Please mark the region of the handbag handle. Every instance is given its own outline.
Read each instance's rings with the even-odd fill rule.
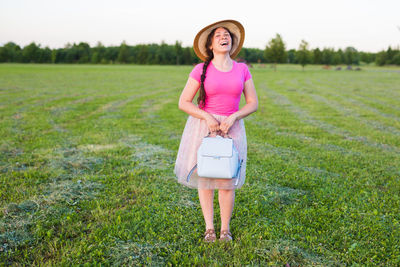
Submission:
[[[224,136],[217,134],[218,135],[225,138],[227,137],[228,138],[233,139],[228,133],[226,134],[222,135]],[[204,137],[209,137],[211,133],[210,130],[207,135]]]

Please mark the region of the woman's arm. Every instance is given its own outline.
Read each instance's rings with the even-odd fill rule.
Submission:
[[[200,83],[192,77],[189,77],[187,82],[180,96],[179,101],[179,109],[187,113],[192,116],[197,118],[206,120],[208,127],[211,132],[215,132],[219,130],[219,124],[217,120],[213,116],[207,112],[199,108],[192,103],[193,99],[197,92],[200,87]]]
[[[253,80],[251,79],[250,79],[245,82],[244,90],[243,92],[245,96],[246,104],[241,109],[234,113],[236,120],[239,120],[246,117],[257,110],[258,108],[258,100]]]
[[[220,128],[222,132],[227,133],[232,125],[233,125],[235,121],[239,120],[247,116],[256,111],[257,111],[258,107],[258,100],[253,80],[249,78],[245,83],[243,92],[245,96],[246,103],[241,109],[227,117],[220,125]]]

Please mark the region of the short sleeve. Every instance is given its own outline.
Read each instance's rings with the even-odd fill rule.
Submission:
[[[244,80],[245,82],[250,79],[252,78],[252,76],[248,68],[247,64],[243,64],[244,66]]]
[[[201,77],[203,66],[204,63],[199,63],[201,64],[197,64],[193,69],[189,75],[191,77],[198,81],[200,84],[201,80]]]

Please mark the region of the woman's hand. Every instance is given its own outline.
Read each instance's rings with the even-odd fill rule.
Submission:
[[[218,121],[211,115],[210,115],[205,118],[207,119],[205,119],[210,132],[213,133],[217,133],[220,129],[220,125]]]
[[[224,119],[221,123],[219,128],[224,134],[228,134],[229,131],[233,124],[236,122],[237,118],[235,114],[231,114],[231,115]]]

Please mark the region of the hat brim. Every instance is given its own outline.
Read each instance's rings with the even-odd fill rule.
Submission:
[[[245,33],[244,28],[240,22],[233,20],[224,20],[212,24],[205,27],[197,34],[194,40],[193,47],[195,53],[202,61],[206,61],[208,56],[206,52],[206,48],[205,45],[207,41],[207,38],[211,31],[216,28],[223,27],[227,28],[234,36],[233,44],[230,53],[231,58],[235,58],[239,53],[243,45],[244,41]]]

